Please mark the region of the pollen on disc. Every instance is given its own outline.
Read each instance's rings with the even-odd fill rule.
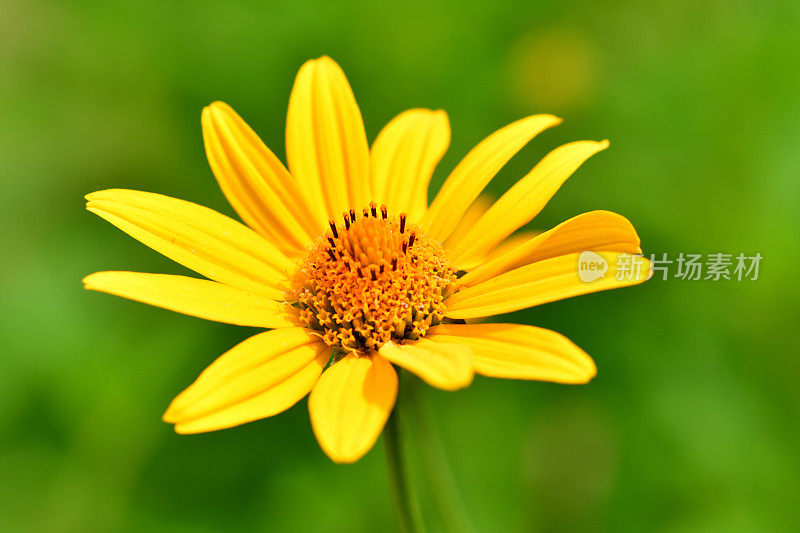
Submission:
[[[429,328],[440,323],[444,316],[444,294],[455,278],[455,272],[448,264],[441,246],[407,222],[404,214],[390,217],[384,205],[378,208],[374,203],[361,211],[351,210],[343,214],[341,221],[330,221],[330,230],[317,241],[294,278],[289,300],[297,302],[301,323],[310,329],[318,331],[326,344],[349,351],[371,352],[391,340],[416,339],[424,335]]]

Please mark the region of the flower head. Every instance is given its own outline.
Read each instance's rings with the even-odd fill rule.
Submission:
[[[432,326],[438,325],[444,317],[444,296],[456,278],[441,246],[407,222],[405,213],[390,218],[385,204],[380,209],[373,203],[359,214],[354,210],[344,213],[340,224],[330,220],[330,230],[312,249],[295,276],[295,287],[287,299],[296,302],[300,310],[299,317],[304,327],[320,332],[326,344],[345,351],[374,352],[390,341],[417,340]]]
[[[610,275],[587,284],[577,274],[579,253],[594,250],[613,270],[619,254],[640,254],[639,237],[625,217],[602,210],[582,214],[540,234],[516,232],[539,212],[567,178],[590,156],[608,146],[607,142],[578,141],[554,149],[494,204],[487,205],[480,193],[505,163],[537,134],[561,122],[553,115],[535,115],[510,124],[481,141],[452,171],[432,203],[427,202],[428,181],[449,143],[449,125],[445,112],[415,109],[399,114],[368,147],[361,114],[342,70],[328,57],[307,62],[299,71],[290,99],[286,135],[288,170],[231,108],[218,101],[203,110],[202,122],[207,158],[223,192],[246,225],[196,204],[151,193],[111,189],[87,195],[87,208],[150,247],[206,278],[130,272],[99,272],[84,278],[85,286],[206,319],[266,329],[225,352],[173,401],[163,418],[180,433],[196,433],[235,426],[282,412],[310,393],[309,406],[313,430],[324,451],[336,462],[354,462],[372,447],[394,405],[397,392],[396,366],[405,368],[435,387],[451,390],[467,386],[475,373],[496,377],[583,383],[594,377],[596,367],[588,355],[560,334],[526,324],[466,324],[466,319],[488,317],[581,294],[639,283],[647,276],[618,279]]]

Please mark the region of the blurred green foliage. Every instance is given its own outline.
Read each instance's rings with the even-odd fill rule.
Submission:
[[[764,257],[758,282],[655,280],[637,288],[592,295],[517,313],[511,319],[561,330],[596,358],[600,374],[589,386],[576,387],[478,378],[470,389],[450,394],[428,389],[427,398],[478,531],[784,531],[796,526],[800,488],[798,360],[800,185],[800,3],[769,1],[536,2],[496,0],[477,2],[155,2],[0,1],[0,162],[3,172],[0,393],[0,531],[377,531],[393,521],[381,444],[355,466],[335,466],[320,452],[311,432],[304,402],[280,416],[223,432],[181,438],[159,419],[166,405],[218,354],[253,332],[210,323],[81,289],[80,277],[95,270],[183,271],[83,210],[82,194],[109,187],[144,189],[188,199],[232,214],[205,163],[199,121],[201,107],[218,98],[232,104],[282,158],[286,106],[294,74],[304,60],[328,53],[344,66],[362,108],[370,140],[392,116],[409,107],[445,108],[451,119],[453,143],[434,180],[434,191],[466,150],[499,126],[528,114],[549,111],[565,118],[563,125],[540,136],[505,168],[489,189],[498,196],[550,149],[568,140],[609,138],[612,146],[578,171],[531,226],[544,229],[582,211],[605,207],[630,217],[642,236],[645,252],[760,252]]]

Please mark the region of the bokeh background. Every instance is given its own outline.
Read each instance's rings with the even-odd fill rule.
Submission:
[[[80,279],[92,271],[114,269],[181,273],[181,269],[82,209],[84,193],[113,186],[142,189],[189,199],[232,215],[205,162],[199,121],[201,107],[219,98],[233,105],[282,158],[286,106],[294,75],[304,60],[328,53],[344,66],[359,101],[370,140],[391,117],[409,107],[445,108],[454,131],[451,148],[436,173],[431,194],[466,151],[494,129],[530,113],[549,112],[564,117],[564,124],[539,136],[502,171],[488,189],[498,196],[548,151],[570,140],[609,138],[612,147],[584,164],[530,227],[544,229],[580,212],[601,207],[623,213],[637,226],[647,253],[758,253],[764,256],[758,281],[660,281],[547,305],[509,317],[562,331],[595,357],[600,373],[590,385],[577,387],[477,378],[471,388],[451,394],[428,389],[425,395],[476,531],[788,531],[798,527],[800,378],[798,242],[800,223],[800,3],[768,1],[557,2],[553,1],[403,2],[86,1],[4,0],[0,2],[0,212],[3,258],[0,279],[0,531],[377,531],[395,527],[381,443],[355,466],[335,466],[320,452],[310,429],[305,401],[279,417],[212,434],[181,438],[159,419],[169,401],[221,352],[253,333],[82,290]],[[426,471],[415,472],[423,487]]]

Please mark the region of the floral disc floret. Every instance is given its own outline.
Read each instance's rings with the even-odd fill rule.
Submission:
[[[427,237],[416,227],[407,223],[405,214],[389,216],[386,207],[372,203],[360,213],[353,210],[343,214],[342,223],[329,222],[330,229],[313,247],[295,277],[289,301],[296,301],[302,325],[318,332],[328,345],[348,351],[370,352],[376,350],[389,341],[416,340],[444,319],[444,299],[456,273],[447,263],[444,252],[439,243]]]

